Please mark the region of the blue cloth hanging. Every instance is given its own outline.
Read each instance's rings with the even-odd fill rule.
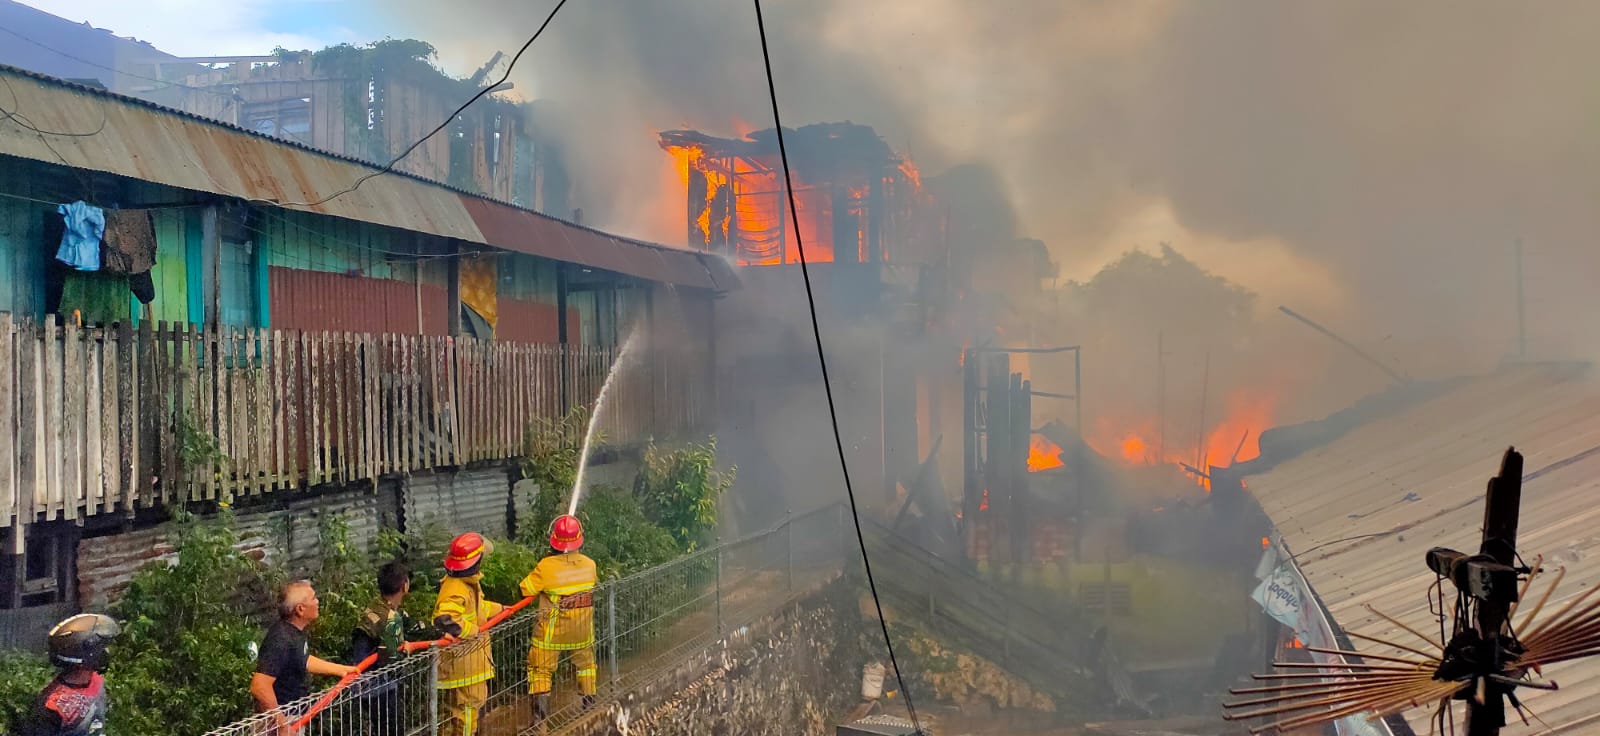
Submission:
[[[80,201],[58,206],[57,211],[64,217],[65,229],[56,257],[60,261],[80,271],[98,271],[101,266],[100,245],[105,229],[105,217],[102,209]]]

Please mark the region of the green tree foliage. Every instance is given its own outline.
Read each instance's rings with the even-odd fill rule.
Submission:
[[[42,656],[29,652],[10,652],[0,651],[0,733],[18,733],[20,725],[20,719],[31,710],[37,696],[54,676],[54,670]]]
[[[371,556],[351,539],[349,523],[341,515],[325,515],[319,518],[318,532],[320,559],[316,570],[310,578],[318,594],[319,604],[319,619],[308,631],[312,651],[325,658],[349,662],[352,631],[365,607],[377,598],[376,567]],[[280,559],[289,558],[286,549]]]
[[[555,489],[562,496],[575,485],[577,473],[591,413],[584,407],[576,406],[560,419],[538,419],[528,425],[524,434],[523,451],[520,467],[524,479],[532,480],[541,487]],[[605,443],[604,434],[597,432],[594,442],[598,445]]]
[[[287,526],[278,531],[276,564],[268,565],[241,551],[232,513],[226,508],[207,520],[177,508],[167,530],[175,556],[140,570],[111,612],[123,625],[123,635],[113,644],[107,679],[113,710],[107,727],[113,736],[194,736],[250,715],[248,685],[254,666],[254,647],[274,617],[276,592],[290,577]],[[717,469],[714,440],[670,449],[650,445],[634,487],[594,486],[577,509],[586,530],[585,552],[595,559],[603,579],[615,579],[670,561],[709,542],[717,521],[717,502],[734,477]],[[326,658],[348,660],[350,633],[361,610],[376,597],[375,568],[384,561],[398,558],[412,571],[412,592],[404,606],[417,621],[429,622],[451,533],[443,524],[422,522],[406,533],[381,531],[371,550],[356,542],[345,519],[332,513],[317,519],[318,558],[308,572],[321,600],[321,619],[309,630],[312,651]],[[578,409],[562,419],[529,427],[521,472],[542,487],[515,540],[495,540],[495,551],[485,562],[483,587],[489,599],[508,604],[520,598],[519,582],[549,550],[546,535],[550,521],[565,510],[566,494],[574,483],[588,414]],[[0,726],[7,726],[53,674],[37,656],[0,658]],[[682,598],[712,578],[703,569],[695,574],[676,574],[654,586],[652,597],[617,601],[619,619],[664,627],[671,622],[660,608],[662,600]]]
[[[533,568],[546,551],[540,548],[524,545],[508,540],[495,540],[493,553],[487,556],[483,563],[482,589],[486,598],[495,602],[508,605],[521,599],[519,583]]]
[[[693,551],[710,541],[716,529],[718,500],[734,481],[736,468],[720,472],[716,466],[716,441],[713,436],[704,443],[691,443],[669,450],[661,448],[653,442],[646,448],[641,469],[636,478],[634,493],[646,517],[670,533],[684,551]]]
[[[670,561],[680,555],[680,549],[671,533],[647,519],[639,505],[627,490],[612,486],[595,486],[583,499],[577,514],[584,525],[586,539],[583,552],[595,560],[601,579],[617,578]]]

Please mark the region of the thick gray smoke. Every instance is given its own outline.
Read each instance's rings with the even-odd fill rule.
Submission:
[[[1280,302],[1313,313],[1418,375],[1482,370],[1517,350],[1513,241],[1523,239],[1530,357],[1560,358],[1600,356],[1600,297],[1587,285],[1600,275],[1600,151],[1591,134],[1600,108],[1590,77],[1600,61],[1600,5],[1576,0],[1541,3],[1535,11],[1493,2],[1345,3],[1004,0],[987,4],[962,0],[770,0],[768,25],[784,114],[790,124],[847,119],[872,125],[898,150],[909,151],[930,175],[971,161],[996,171],[1022,235],[1048,242],[1068,278],[1087,279],[1126,250],[1168,242],[1201,267],[1254,291],[1265,321]],[[726,134],[771,125],[752,7],[742,0],[590,0],[569,4],[514,77],[523,93],[552,101],[564,111],[561,136],[589,223],[667,242],[681,242],[681,187],[653,133],[683,125]],[[401,0],[397,25],[438,45],[452,65],[468,67],[497,49],[515,49],[551,3],[457,2],[444,15],[436,4]],[[1282,353],[1303,352],[1323,338],[1289,324]]]

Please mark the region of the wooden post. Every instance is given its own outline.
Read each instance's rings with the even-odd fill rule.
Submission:
[[[1514,448],[1508,448],[1503,458],[1500,473],[1489,481],[1488,486],[1480,554],[1493,558],[1495,562],[1509,567],[1516,565],[1516,540],[1519,521],[1523,458]],[[1468,698],[1468,736],[1497,736],[1505,723],[1505,708],[1504,689],[1491,682],[1486,689],[1487,696],[1480,705],[1473,696]],[[1501,601],[1478,601],[1476,626],[1479,634],[1489,645],[1486,649],[1497,657],[1501,652],[1497,642],[1505,626],[1509,613],[1509,602]],[[1501,670],[1498,661],[1491,666],[1493,671]]]
[[[569,391],[570,380],[567,357],[569,348],[568,319],[568,296],[567,271],[564,263],[557,263],[556,268],[558,337],[561,353],[559,369],[560,403],[560,416],[565,417],[570,408]]]
[[[449,336],[458,338],[462,335],[461,312],[461,290],[460,285],[461,271],[459,254],[460,250],[459,246],[453,242],[449,246],[449,250],[452,255],[446,259],[447,273],[446,317],[447,321],[446,331]]]
[[[201,241],[202,251],[212,259],[207,305],[208,313],[199,321],[220,325],[221,321],[220,307],[221,293],[221,245],[219,221],[219,207],[213,204],[205,207],[201,212]]]

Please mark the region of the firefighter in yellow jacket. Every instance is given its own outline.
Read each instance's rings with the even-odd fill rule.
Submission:
[[[539,614],[529,655],[530,693],[535,696],[535,712],[541,722],[548,716],[552,676],[564,652],[572,657],[585,709],[593,705],[596,688],[596,662],[593,647],[593,592],[597,579],[596,565],[593,560],[577,551],[583,544],[583,528],[575,516],[563,515],[554,520],[551,527],[550,544],[554,553],[542,559],[520,585],[523,597],[538,597]]]
[[[450,717],[439,733],[451,736],[474,736],[478,729],[479,713],[488,696],[488,681],[495,676],[489,636],[477,637],[483,624],[504,608],[500,604],[484,600],[481,587],[483,557],[493,551],[492,544],[477,533],[466,533],[457,537],[451,544],[444,564],[447,574],[441,582],[433,616],[434,626],[443,633],[464,640],[446,648],[440,653],[438,688],[447,692],[444,701]]]

